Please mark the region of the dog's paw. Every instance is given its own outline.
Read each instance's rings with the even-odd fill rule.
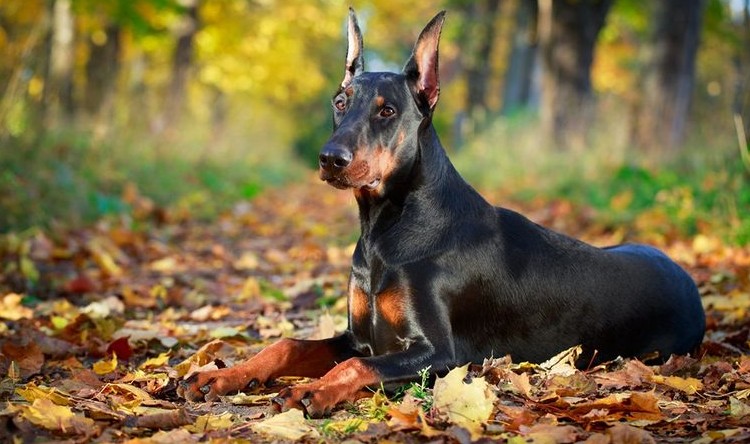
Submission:
[[[185,380],[180,382],[177,391],[180,396],[189,401],[197,402],[202,401],[216,401],[220,396],[241,391],[247,388],[251,388],[257,384],[257,380],[247,380],[234,372],[232,368],[215,370],[195,373]]]
[[[286,388],[280,391],[277,397],[272,400],[277,410],[284,411],[294,408],[302,410],[309,416],[313,418],[317,418],[328,415],[338,402],[337,396],[329,390],[324,390],[318,384],[310,383]]]

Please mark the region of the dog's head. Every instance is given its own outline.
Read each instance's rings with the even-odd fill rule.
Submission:
[[[319,154],[320,178],[338,189],[352,188],[359,193],[380,196],[385,194],[390,182],[404,180],[398,177],[408,169],[416,156],[420,128],[430,121],[439,96],[438,55],[439,38],[444,20],[444,12],[440,12],[427,25],[418,37],[411,56],[400,73],[380,72],[364,72],[364,65],[362,36],[354,11],[350,9],[348,21],[348,43],[344,78],[332,100],[334,133]]]

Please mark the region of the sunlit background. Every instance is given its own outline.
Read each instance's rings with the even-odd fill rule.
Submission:
[[[345,19],[349,2],[328,0],[2,0],[0,12],[0,231],[61,223],[72,226],[112,215],[132,216],[158,208],[179,208],[208,219],[269,188],[311,179],[318,152],[330,132],[330,98],[342,76],[345,51]],[[750,243],[750,156],[746,148],[750,114],[750,23],[747,0],[593,1],[538,0],[440,1],[353,1],[365,35],[366,67],[371,70],[399,70],[421,28],[440,8],[449,10],[441,45],[441,97],[435,119],[441,138],[462,174],[489,195],[521,201],[539,198],[571,200],[594,208],[603,219],[619,223],[672,223],[688,235],[709,230],[737,243]]]

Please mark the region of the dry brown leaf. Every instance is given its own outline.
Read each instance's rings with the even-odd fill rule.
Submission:
[[[538,424],[530,427],[521,426],[519,430],[524,438],[525,442],[530,442],[536,444],[546,444],[569,443],[576,442],[578,433],[575,427],[568,425],[546,424]]]
[[[5,358],[16,363],[20,371],[20,378],[27,378],[40,372],[45,361],[44,356],[39,346],[33,342],[25,343],[21,342],[10,341],[2,344],[0,351]]]
[[[527,398],[531,398],[531,391],[532,387],[529,379],[529,375],[525,373],[518,374],[511,371],[507,371],[507,376],[516,392]]]
[[[167,430],[187,425],[193,422],[184,409],[175,409],[173,410],[165,410],[140,416],[130,417],[126,420],[126,424],[130,427],[139,427],[151,429]]]
[[[635,444],[654,444],[657,442],[654,438],[648,431],[626,424],[616,424],[608,429],[606,433],[610,438],[612,443]]]

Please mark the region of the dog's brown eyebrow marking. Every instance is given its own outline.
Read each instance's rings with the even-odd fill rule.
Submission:
[[[377,107],[382,107],[385,103],[385,98],[382,96],[377,96],[375,99],[375,103]]]
[[[347,86],[349,87],[345,88],[344,93],[349,97],[350,97],[354,94],[354,90],[352,86]]]

